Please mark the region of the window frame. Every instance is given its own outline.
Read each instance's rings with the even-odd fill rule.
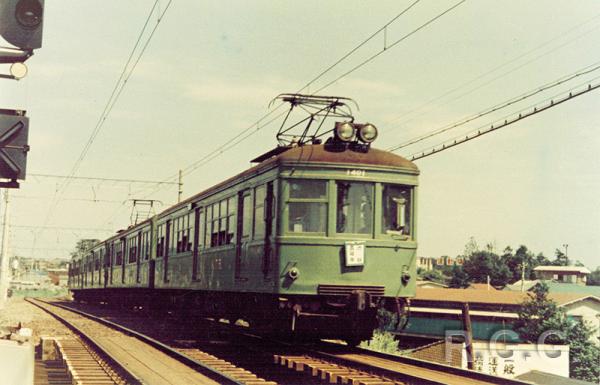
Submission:
[[[376,218],[375,223],[376,227],[375,232],[376,238],[385,239],[393,239],[397,241],[408,242],[416,241],[415,205],[417,185],[401,183],[377,182],[377,200],[381,203],[377,203]],[[384,229],[384,218],[383,214],[384,206],[384,190],[385,186],[395,186],[408,188],[410,192],[408,205],[407,207],[409,211],[409,234],[400,234],[386,233]]]
[[[335,213],[335,222],[333,227],[334,231],[333,236],[340,238],[348,238],[346,237],[373,239],[375,236],[375,232],[377,217],[377,212],[376,208],[379,202],[383,202],[382,198],[378,196],[378,189],[376,188],[377,182],[357,180],[339,179],[333,179],[333,185],[335,186],[335,190],[332,194],[333,202],[332,201],[333,210]],[[339,190],[338,183],[357,184],[370,185],[371,197],[372,200],[371,205],[371,210],[370,231],[364,233],[346,232],[338,232],[338,218]]]
[[[284,205],[282,225],[283,234],[290,236],[311,236],[324,237],[328,236],[329,230],[330,215],[329,214],[331,203],[331,198],[332,190],[330,178],[306,178],[284,178],[283,195],[283,201]],[[290,203],[319,203],[325,205],[323,231],[314,232],[306,231],[298,232],[290,231]],[[302,181],[322,182],[325,186],[324,198],[295,198],[291,197],[291,183]]]

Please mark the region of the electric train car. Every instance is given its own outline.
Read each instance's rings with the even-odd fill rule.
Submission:
[[[369,147],[377,133],[374,125],[337,122],[332,135],[324,144],[303,143],[280,147],[259,158],[253,167],[99,243],[85,257],[72,260],[70,272],[70,288],[76,300],[105,303],[145,309],[167,309],[195,316],[210,316],[234,320],[243,319],[259,329],[311,335],[323,338],[342,338],[354,343],[370,337],[380,308],[400,313],[415,290],[416,223],[418,168],[411,162],[397,155]]]

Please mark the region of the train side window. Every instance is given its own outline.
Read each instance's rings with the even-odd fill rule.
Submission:
[[[135,263],[137,260],[137,237],[132,237],[127,240],[128,245],[128,263]]]
[[[165,244],[165,226],[166,226],[163,222],[163,224],[158,225],[157,230],[157,258],[160,258],[164,256]]]
[[[311,232],[312,233],[325,233],[327,226],[327,181],[315,180],[292,180],[288,182],[289,189],[288,208],[288,232],[297,233]]]
[[[123,261],[123,254],[121,250],[119,250],[121,249],[117,250],[115,258],[115,264],[117,265],[121,265]]]
[[[265,231],[264,210],[264,205],[266,194],[266,187],[263,185],[255,188],[254,197],[254,239],[260,239],[264,238]]]
[[[212,224],[211,241],[210,243],[211,247],[215,247],[219,245],[219,205],[220,204],[216,203],[212,205]]]
[[[411,214],[412,201],[411,196],[412,192],[412,188],[408,186],[398,185],[393,185],[383,184],[382,213],[382,230],[384,234],[392,234],[404,235],[407,239],[411,234]]]

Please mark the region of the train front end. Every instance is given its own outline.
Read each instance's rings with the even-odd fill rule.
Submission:
[[[352,142],[344,143],[333,139],[322,145],[307,145],[290,150],[279,156],[280,162],[279,218],[276,245],[278,260],[278,305],[292,331],[334,338],[342,338],[354,343],[368,338],[377,324],[377,314],[398,314],[391,319],[400,320],[408,298],[415,295],[416,267],[416,229],[418,170],[413,163],[397,155]]]

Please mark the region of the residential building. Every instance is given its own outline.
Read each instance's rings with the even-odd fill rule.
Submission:
[[[543,280],[552,280],[567,283],[571,283],[585,285],[587,280],[587,276],[591,273],[588,269],[582,266],[538,266],[533,269],[537,278]]]

